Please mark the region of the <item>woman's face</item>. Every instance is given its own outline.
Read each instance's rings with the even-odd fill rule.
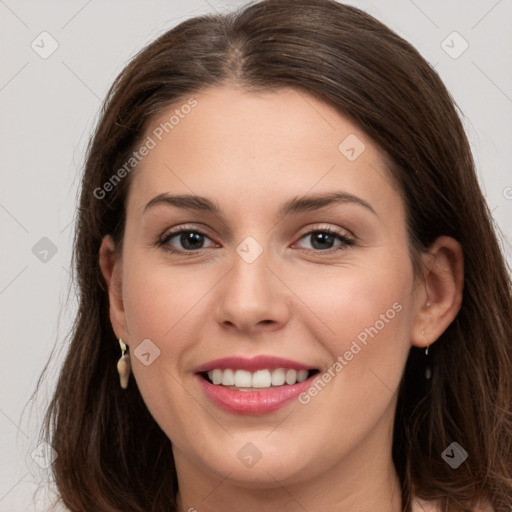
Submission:
[[[148,149],[133,173],[127,204],[126,228],[121,258],[116,266],[120,292],[118,301],[111,292],[111,316],[116,334],[130,346],[133,376],[150,412],[172,442],[178,472],[202,472],[219,478],[227,476],[248,486],[284,485],[324,474],[349,461],[351,468],[361,469],[390,454],[392,427],[398,387],[411,342],[419,302],[408,247],[404,206],[378,149],[366,134],[327,105],[303,93],[287,89],[257,95],[227,86],[207,89],[171,108],[152,123],[143,139]]]

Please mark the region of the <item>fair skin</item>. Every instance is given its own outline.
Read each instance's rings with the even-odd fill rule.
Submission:
[[[111,320],[116,335],[130,347],[133,376],[151,414],[172,442],[179,482],[179,511],[269,511],[292,512],[308,510],[375,512],[401,511],[400,484],[391,459],[391,438],[398,388],[410,346],[425,347],[435,342],[457,314],[462,298],[462,254],[458,242],[441,236],[423,256],[425,281],[415,278],[409,253],[403,202],[374,143],[350,121],[313,97],[287,89],[257,95],[227,85],[194,94],[198,104],[140,163],[134,172],[127,200],[126,230],[120,258],[109,235],[102,242],[99,263],[108,286]],[[373,326],[394,305],[401,306],[359,353],[306,405],[295,400],[277,411],[257,415],[237,414],[221,409],[206,396],[193,369],[210,360],[230,356],[274,355],[302,362],[325,373],[366,327]],[[348,201],[276,217],[280,206],[294,197],[340,191],[361,199],[371,207]],[[145,209],[148,202],[160,193],[205,196],[220,207],[220,215],[161,203]],[[206,234],[192,245],[184,245],[178,234],[165,243],[179,253],[168,252],[155,241],[185,224],[187,230]],[[132,353],[147,338],[160,349],[160,356],[147,367]],[[365,150],[352,162],[337,147],[351,133],[365,144]],[[249,235],[263,250],[250,264],[235,249]],[[262,458],[250,468],[236,456],[248,442],[256,446]],[[349,245],[335,235],[325,243],[310,233],[327,228],[354,241]],[[149,126],[146,137],[177,108],[175,104]]]

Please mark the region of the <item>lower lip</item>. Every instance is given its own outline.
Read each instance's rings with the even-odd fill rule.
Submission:
[[[197,376],[206,394],[212,402],[221,408],[231,413],[255,415],[269,413],[277,410],[283,407],[295,399],[303,392],[309,388],[317,374],[315,374],[304,381],[293,385],[285,385],[260,391],[240,391],[222,386],[212,384],[200,375]]]

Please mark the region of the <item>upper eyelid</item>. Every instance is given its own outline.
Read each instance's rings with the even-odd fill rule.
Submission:
[[[182,232],[197,232],[211,238],[208,232],[209,230],[202,227],[198,227],[193,225],[188,225],[180,225],[176,227],[167,230],[166,229],[158,239],[163,239],[180,234]]]
[[[193,224],[183,224],[165,231],[163,232],[162,237],[172,234],[176,234],[182,231],[193,231],[202,233],[209,236],[208,233],[209,229],[207,228],[199,227]],[[309,226],[308,228],[304,228],[304,230],[301,236],[305,234],[308,234],[313,231],[319,231],[323,230],[339,232],[340,231],[346,232],[350,237],[355,237],[351,231],[346,228],[338,227],[334,227],[325,223],[318,226]]]
[[[329,232],[337,236],[354,241],[356,237],[348,230],[345,228],[335,227],[324,224],[325,225],[313,226],[307,228],[298,236],[298,240],[302,239],[302,238],[315,232],[320,232],[324,231]],[[175,227],[161,235],[158,240],[164,242],[166,239],[167,241],[184,232],[197,232],[209,238],[212,242],[217,243],[206,231],[205,229],[194,225],[188,225],[186,224]],[[197,249],[200,250],[207,248]],[[191,250],[186,252],[192,252]]]

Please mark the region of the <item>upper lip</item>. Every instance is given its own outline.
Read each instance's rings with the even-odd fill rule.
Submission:
[[[207,362],[196,368],[195,372],[198,373],[206,372],[215,369],[240,369],[253,372],[259,370],[266,369],[287,368],[299,370],[310,370],[315,368],[292,360],[274,356],[261,355],[252,358],[236,357],[229,357],[217,359]]]

